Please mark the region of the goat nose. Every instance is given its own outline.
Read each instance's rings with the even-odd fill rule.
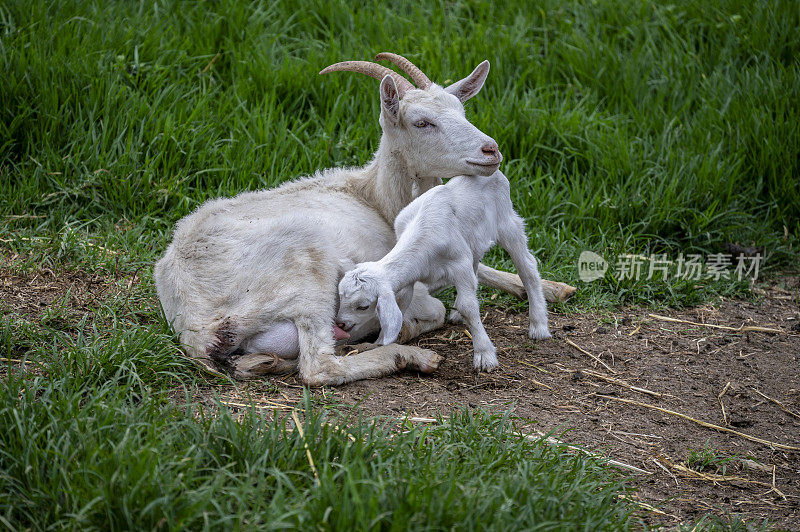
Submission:
[[[482,146],[481,150],[484,155],[494,156],[498,154],[499,150],[498,146],[496,142],[487,142]]]

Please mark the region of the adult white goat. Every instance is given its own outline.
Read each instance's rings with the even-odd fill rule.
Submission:
[[[445,88],[434,84],[406,59],[394,54],[380,54],[402,67],[420,87],[416,89],[398,73],[374,63],[355,61],[334,64],[321,72],[355,71],[380,79],[381,124],[383,135],[373,160],[362,168],[331,169],[269,189],[209,201],[177,223],[173,240],[153,270],[157,291],[167,319],[173,324],[189,354],[208,364],[212,360],[231,369],[238,379],[275,371],[282,353],[291,351],[292,342],[300,348],[297,364],[302,380],[309,384],[335,384],[388,374],[406,366],[432,372],[441,360],[432,350],[394,344],[346,357],[335,357],[332,329],[337,306],[337,283],[343,272],[340,265],[380,259],[396,241],[392,225],[396,216],[412,199],[412,188],[422,193],[446,179],[460,174],[489,176],[497,170],[502,158],[495,142],[466,120],[462,104],[480,91],[490,68],[485,60],[467,77]],[[418,283],[407,311],[401,336],[406,340],[443,325],[445,307]],[[485,284],[520,294],[523,288],[517,276],[482,266],[478,273]],[[556,282],[550,291],[557,299],[568,297],[574,289]],[[378,328],[376,321],[350,333],[355,340]]]
[[[490,371],[498,366],[496,350],[482,324],[477,293],[477,266],[484,255],[496,242],[506,250],[517,268],[528,295],[530,316],[529,337],[535,339],[550,338],[547,311],[536,260],[528,249],[524,223],[512,207],[509,180],[499,170],[489,177],[460,176],[452,179],[445,185],[428,190],[401,211],[394,222],[398,242],[389,253],[378,261],[359,264],[345,274],[339,284],[340,303],[336,322],[345,331],[376,316],[380,319],[381,333],[377,343],[386,345],[395,341],[402,327],[402,312],[411,300],[411,293],[416,282],[424,282],[431,290],[454,285],[457,292],[455,307],[466,323],[472,338],[474,350],[474,365],[477,370]]]

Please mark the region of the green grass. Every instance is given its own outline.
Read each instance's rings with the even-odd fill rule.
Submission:
[[[52,261],[76,262],[85,252],[74,248],[88,241],[125,252],[116,265],[132,269],[155,260],[169,239],[174,222],[208,198],[269,186],[325,167],[366,163],[379,139],[377,83],[357,75],[317,76],[321,67],[341,59],[368,59],[378,50],[405,52],[439,82],[464,76],[483,58],[493,63],[486,89],[467,106],[472,122],[497,139],[505,156],[504,170],[512,181],[515,205],[528,222],[532,243],[547,276],[581,286],[573,308],[632,303],[691,305],[716,295],[744,295],[747,283],[604,280],[587,285],[577,280],[576,259],[582,249],[598,251],[613,264],[620,253],[663,253],[675,260],[678,254],[720,252],[725,241],[766,247],[766,269],[795,268],[800,211],[795,191],[800,170],[800,66],[800,16],[794,2],[605,2],[541,2],[537,7],[501,6],[479,1],[421,5],[400,3],[388,9],[376,3],[347,4],[210,2],[6,2],[0,7],[2,120],[0,126],[0,235],[9,247]],[[509,268],[505,254],[493,253],[488,261]]]
[[[705,448],[698,450],[694,449],[690,449],[686,460],[686,466],[699,472],[712,472],[710,473],[725,475],[729,465],[733,465],[740,458],[734,455],[730,456],[713,448],[706,442]]]
[[[127,370],[84,394],[84,379],[73,380],[72,371],[55,368],[49,377],[30,380],[10,377],[0,389],[0,522],[10,529],[35,528],[97,529],[310,528],[338,530],[479,529],[491,524],[501,529],[628,529],[629,513],[636,508],[616,498],[624,488],[607,468],[544,442],[528,440],[511,431],[514,427],[507,417],[457,412],[436,427],[402,433],[380,424],[352,423],[346,432],[327,422],[337,419],[316,414],[307,400],[304,436],[251,410],[235,420],[227,410],[205,414],[192,405],[176,406],[151,393],[133,394],[119,382],[139,384],[148,377]],[[318,473],[312,471],[304,449],[307,441]]]
[[[766,520],[759,522],[752,522],[744,520],[741,515],[733,514],[726,514],[722,516],[707,514],[700,519],[695,523],[680,526],[677,530],[684,532],[758,532],[772,530],[778,530]]]
[[[620,480],[599,465],[511,435],[507,419],[462,411],[440,427],[398,435],[381,426],[350,424],[356,442],[325,425],[320,409],[308,407],[306,431],[321,473],[318,484],[310,473],[300,438],[250,412],[235,423],[227,414],[203,417],[167,396],[176,389],[191,389],[206,378],[175,355],[176,339],[159,314],[151,278],[152,265],[168,243],[173,223],[209,198],[270,186],[324,167],[364,164],[379,140],[377,82],[358,75],[317,76],[321,67],[345,59],[368,59],[383,50],[405,53],[439,83],[463,77],[484,58],[493,64],[486,87],[466,108],[471,121],[500,143],[515,205],[528,223],[530,240],[546,277],[579,286],[579,294],[561,312],[620,305],[687,306],[722,295],[750,297],[748,282],[660,279],[578,281],[576,264],[579,252],[590,248],[614,264],[620,254],[715,254],[729,241],[766,248],[765,274],[797,268],[800,210],[797,194],[800,163],[800,11],[794,1],[540,1],[536,5],[469,1],[429,3],[331,2],[133,2],[0,0],[0,261],[17,271],[79,269],[89,273],[137,275],[143,280],[122,296],[104,296],[86,312],[73,309],[63,300],[27,320],[0,307],[0,357],[28,360],[28,371],[10,370],[0,385],[0,523],[9,528],[245,528],[257,525],[332,528],[479,528],[604,529],[629,528],[631,507],[615,498]],[[491,252],[486,261],[510,269],[505,253]],[[736,529],[738,522],[706,521],[705,526]],[[513,305],[506,297],[485,304]]]

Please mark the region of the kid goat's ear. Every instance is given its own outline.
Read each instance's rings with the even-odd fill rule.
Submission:
[[[399,93],[395,82],[391,75],[387,75],[381,80],[380,87],[380,93],[382,114],[392,125],[396,125],[399,120]]]
[[[391,289],[382,289],[379,294],[376,307],[381,327],[380,339],[377,342],[383,345],[387,345],[396,341],[402,328],[403,316],[396,302],[394,294]]]
[[[490,66],[488,61],[484,59],[469,76],[448,86],[445,90],[459,99],[463,103],[477,94],[481,89],[487,78]]]

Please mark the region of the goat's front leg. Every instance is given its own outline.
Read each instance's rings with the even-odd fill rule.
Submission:
[[[491,371],[498,366],[495,347],[492,343],[484,327],[480,317],[480,308],[477,296],[477,279],[470,268],[468,276],[464,276],[455,285],[457,293],[455,307],[465,322],[472,337],[474,353],[474,367],[480,371]]]
[[[299,368],[301,379],[310,386],[336,385],[368,378],[382,377],[407,368],[429,373],[437,368],[443,359],[433,351],[412,346],[393,344],[378,347],[346,356],[335,356],[329,321],[316,323],[310,320],[296,320],[300,345]]]
[[[325,315],[325,318],[309,317],[294,319],[298,332],[298,342],[299,346],[298,367],[302,381],[309,385],[340,384],[348,381],[347,374],[338,362],[340,357],[335,356],[335,343],[330,331],[331,318]]]
[[[529,250],[522,220],[514,213],[512,218],[501,225],[498,242],[509,254],[519,274],[528,296],[530,321],[528,336],[533,339],[546,339],[551,337],[549,330],[547,309],[542,287],[542,281],[538,269],[536,259]]]

